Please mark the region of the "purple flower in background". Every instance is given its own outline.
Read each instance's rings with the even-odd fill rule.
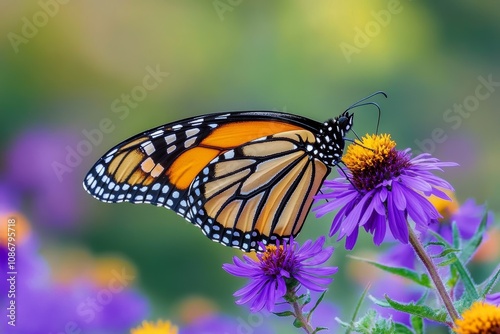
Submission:
[[[22,133],[13,143],[7,153],[5,176],[10,183],[16,185],[16,189],[22,196],[23,200],[31,205],[30,209],[37,218],[37,223],[62,226],[74,224],[84,211],[81,199],[83,195],[80,185],[81,176],[76,171],[83,159],[75,149],[79,139],[72,133],[61,131],[52,131],[48,129],[35,129],[28,132]],[[70,152],[72,147],[73,155],[69,158]]]
[[[374,281],[369,293],[380,300],[385,300],[385,295],[392,299],[402,303],[416,302],[424,294],[425,290],[401,277],[389,274],[384,272],[381,277]],[[414,270],[416,269],[416,255],[411,245],[405,244],[397,243],[379,256],[379,263],[390,266],[397,267],[403,267]],[[372,306],[381,316],[388,318],[390,315],[394,321],[410,325],[410,318],[409,314],[395,310],[391,308],[382,307],[375,304]]]
[[[236,318],[218,314],[214,314],[209,316],[198,319],[192,323],[181,327],[179,334],[231,334],[250,333],[273,334],[273,332],[265,322],[265,320],[262,315],[249,314],[251,315]]]
[[[500,292],[499,292],[491,294],[487,295],[486,294],[485,302],[491,304],[491,305],[500,306]]]
[[[384,274],[381,278],[374,282],[369,293],[379,300],[385,300],[386,295],[393,300],[404,304],[412,302],[416,302],[421,298],[425,291],[417,286],[402,278],[394,275]],[[401,312],[394,309],[380,306],[374,304],[370,306],[375,309],[377,313],[386,318],[391,317],[395,321],[406,325],[410,325],[410,315],[407,313]]]
[[[13,185],[8,183],[3,180],[0,180],[0,214],[4,215],[18,210],[20,206],[20,194]]]
[[[452,200],[451,202],[445,202],[438,198],[431,198],[431,202],[443,217],[442,219],[439,219],[438,223],[431,225],[431,229],[438,233],[451,243],[452,239],[452,223],[455,223],[462,239],[467,240],[473,236],[477,230],[481,222],[486,209],[485,205],[480,205],[476,204],[475,200],[471,198],[468,199],[460,206],[453,193],[448,194]],[[494,218],[493,213],[489,210],[487,220],[487,226],[491,225]]]
[[[380,255],[380,263],[387,265],[394,266],[403,267],[414,270],[416,269],[416,258],[415,252],[412,246],[408,244],[404,244],[396,243]]]
[[[36,236],[30,232],[28,221],[18,212],[10,212],[8,216],[16,221],[15,300],[15,327],[9,325],[7,316],[0,324],[0,333],[22,334],[57,333],[72,331],[86,333],[122,333],[138,323],[147,315],[148,307],[146,300],[142,295],[133,290],[130,272],[123,272],[119,268],[113,271],[113,263],[108,260],[97,270],[96,262],[88,265],[74,256],[70,257],[77,263],[74,268],[81,268],[83,272],[69,272],[67,264],[58,263],[61,267],[52,267],[46,257],[42,257],[39,253]],[[13,299],[8,296],[8,287],[2,283],[7,282],[4,276],[8,270],[2,266],[7,264],[6,258],[8,251],[6,242],[0,237],[0,252],[2,267],[0,290],[0,305],[4,311]],[[55,277],[57,270],[65,270],[63,279]],[[59,250],[55,253],[69,253]],[[101,277],[100,282],[96,277]]]
[[[441,170],[441,167],[456,166],[455,163],[441,162],[427,154],[422,154],[412,159],[410,150],[399,151],[395,149],[395,142],[391,140],[389,135],[366,135],[361,142],[357,141],[358,145],[350,145],[343,161],[348,168],[346,177],[338,178],[331,181],[325,181],[322,190],[323,194],[316,195],[316,200],[328,200],[316,208],[317,216],[321,216],[327,213],[340,208],[333,222],[330,232],[330,237],[339,232],[339,239],[346,237],[346,249],[352,249],[357,241],[359,227],[364,227],[366,231],[374,235],[374,243],[379,246],[386,236],[387,225],[394,238],[402,243],[408,243],[408,228],[407,221],[410,217],[416,224],[416,228],[421,231],[425,231],[430,223],[434,222],[441,216],[426,197],[433,195],[445,199],[450,199],[441,189],[452,189],[451,184],[432,174],[432,170]]]
[[[18,276],[18,292],[16,298],[17,309],[16,314],[17,319],[15,329],[3,322],[0,326],[0,332],[14,334],[18,333],[23,334],[56,333],[65,332],[67,326],[74,328],[74,332],[91,333],[121,333],[140,322],[147,314],[147,306],[143,296],[129,289],[124,289],[121,293],[113,294],[107,289],[89,281],[85,282],[74,281],[69,284],[63,284],[51,281],[45,282],[38,280],[32,280],[31,283],[23,281],[23,277]],[[1,332],[2,326],[5,331]]]
[[[328,328],[325,330],[317,333],[336,333],[340,332],[340,327],[339,323],[335,319],[336,317],[340,317],[341,313],[338,307],[334,303],[324,300],[316,307],[311,318],[311,322],[314,327]],[[312,307],[314,303],[309,303],[304,309],[305,312],[309,312]],[[313,300],[317,300],[317,298],[313,298]]]
[[[279,240],[276,246],[268,245],[264,253],[257,254],[257,261],[243,255],[243,259],[233,257],[233,264],[224,264],[223,269],[234,276],[250,278],[250,282],[247,286],[237,291],[234,295],[239,298],[236,303],[240,304],[251,303],[251,310],[255,313],[264,307],[271,312],[276,302],[286,294],[289,289],[295,289],[299,284],[308,289],[315,291],[324,291],[333,278],[327,278],[337,272],[337,267],[319,267],[329,259],[333,252],[333,247],[323,248],[325,238],[321,237],[315,242],[308,240],[301,246],[292,239],[280,245]]]

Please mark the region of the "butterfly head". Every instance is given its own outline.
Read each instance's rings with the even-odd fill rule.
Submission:
[[[339,116],[334,119],[335,121],[336,119],[339,128],[342,133],[343,137],[350,130],[353,124],[353,118],[354,114],[350,114],[348,113],[350,112],[346,111]]]
[[[327,165],[330,166],[334,166],[339,163],[343,154],[345,143],[344,138],[353,125],[353,114],[346,111],[339,116],[324,122],[322,125],[316,138],[317,150],[317,157]]]

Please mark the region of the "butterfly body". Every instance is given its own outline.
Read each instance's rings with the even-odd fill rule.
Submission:
[[[171,209],[198,227],[212,240],[247,251],[259,249],[259,241],[265,244],[299,234],[313,199],[332,167],[340,162],[344,147],[344,137],[352,126],[354,116],[346,111],[340,116],[322,123],[291,114],[268,111],[243,111],[204,115],[167,124],[141,133],[117,145],[96,162],[84,180],[84,187],[93,197],[105,202],[149,203]]]

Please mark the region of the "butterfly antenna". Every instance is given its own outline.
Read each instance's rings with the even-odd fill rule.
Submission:
[[[352,139],[348,138],[344,138],[344,140],[350,142],[354,145],[356,145],[360,146],[365,149],[367,149],[373,152],[375,152],[375,150],[371,148],[367,147]],[[361,141],[356,133],[354,133],[359,141]]]
[[[361,140],[361,139],[353,129],[351,129],[351,131],[360,142]],[[350,141],[354,143],[356,143],[352,140],[348,140]]]
[[[381,115],[381,109],[379,105],[375,102],[363,102],[377,95],[382,95],[386,98],[388,97],[386,93],[382,91],[378,91],[356,102],[347,108],[345,111],[349,111],[355,108],[361,107],[362,106],[373,105],[377,108],[378,112],[378,117],[377,121],[376,134],[378,134],[379,126]]]
[[[388,97],[386,93],[382,91],[378,91],[374,93],[373,93],[370,95],[366,97],[365,97],[358,101],[354,103],[346,109],[346,111],[350,110],[358,106],[360,106],[361,103],[373,97],[374,96],[378,95],[382,95],[386,98]]]

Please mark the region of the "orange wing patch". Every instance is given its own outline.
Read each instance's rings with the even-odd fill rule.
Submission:
[[[203,147],[193,147],[195,148],[188,149],[177,158],[166,172],[171,183],[177,188],[183,190],[188,188],[193,180],[203,169],[207,164],[221,153],[221,150]]]
[[[216,128],[196,147],[191,148],[180,154],[174,162],[166,172],[171,183],[177,188],[181,190],[185,190],[189,187],[193,180],[214,158],[228,150],[234,149],[236,147],[253,140],[280,132],[284,132],[301,129],[300,127],[283,122],[269,121],[244,121],[222,125]]]
[[[282,122],[274,121],[242,121],[219,126],[208,136],[201,142],[202,145],[218,147],[228,149],[238,146],[255,139],[283,132],[303,129],[298,126]]]

